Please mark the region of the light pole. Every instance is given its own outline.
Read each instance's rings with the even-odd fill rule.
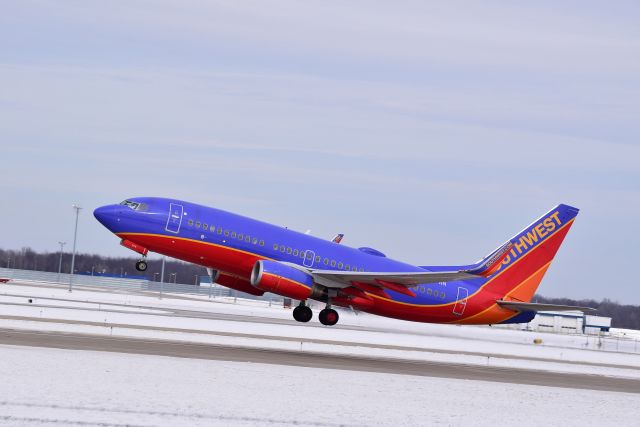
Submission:
[[[73,251],[72,256],[70,276],[69,285],[69,292],[72,292],[73,281],[73,277],[75,264],[76,246],[77,240],[77,235],[78,223],[79,213],[82,208],[78,205],[75,204],[71,206],[76,210],[75,230],[74,233]]]
[[[62,282],[61,281],[60,279],[61,273],[62,262],[63,254],[63,248],[65,244],[66,246],[66,242],[62,242],[60,240],[58,243],[60,246],[59,268],[58,271],[58,283]]]
[[[162,299],[163,287],[164,282],[165,264],[166,257],[164,255],[162,258],[161,272],[160,285],[160,294],[159,298]]]

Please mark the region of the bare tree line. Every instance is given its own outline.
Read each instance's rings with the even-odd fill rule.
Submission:
[[[150,280],[159,281],[161,270],[161,260],[148,260],[148,269],[144,272],[138,272],[135,268],[136,257],[105,257],[101,255],[76,253],[74,271],[78,274],[101,275],[130,277],[137,276],[145,277]],[[51,272],[58,272],[60,260],[60,252],[51,252],[39,253],[30,248],[23,248],[19,250],[6,250],[0,249],[0,267]],[[167,258],[165,265],[165,272],[164,281],[188,284],[194,284],[197,276],[208,274],[204,268],[196,265]],[[71,253],[63,252],[61,269],[62,273],[70,273],[71,259]]]

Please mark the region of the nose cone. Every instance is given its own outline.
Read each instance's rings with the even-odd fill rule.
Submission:
[[[116,223],[118,219],[118,210],[117,205],[107,205],[98,208],[94,210],[94,217],[102,224],[107,228],[112,231],[114,230]]]

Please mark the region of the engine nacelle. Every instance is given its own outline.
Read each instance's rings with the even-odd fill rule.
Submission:
[[[261,296],[266,292],[251,285],[249,281],[233,276],[222,273],[220,273],[215,282],[229,288],[239,291],[251,294],[252,295]]]
[[[259,289],[299,300],[305,300],[312,296],[314,282],[313,278],[310,274],[298,269],[276,261],[261,260],[255,263],[251,276],[251,284]]]

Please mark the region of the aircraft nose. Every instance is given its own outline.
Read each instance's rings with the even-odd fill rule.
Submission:
[[[115,205],[106,205],[98,208],[94,210],[94,217],[101,223],[108,228],[116,220],[117,214],[117,209]]]

